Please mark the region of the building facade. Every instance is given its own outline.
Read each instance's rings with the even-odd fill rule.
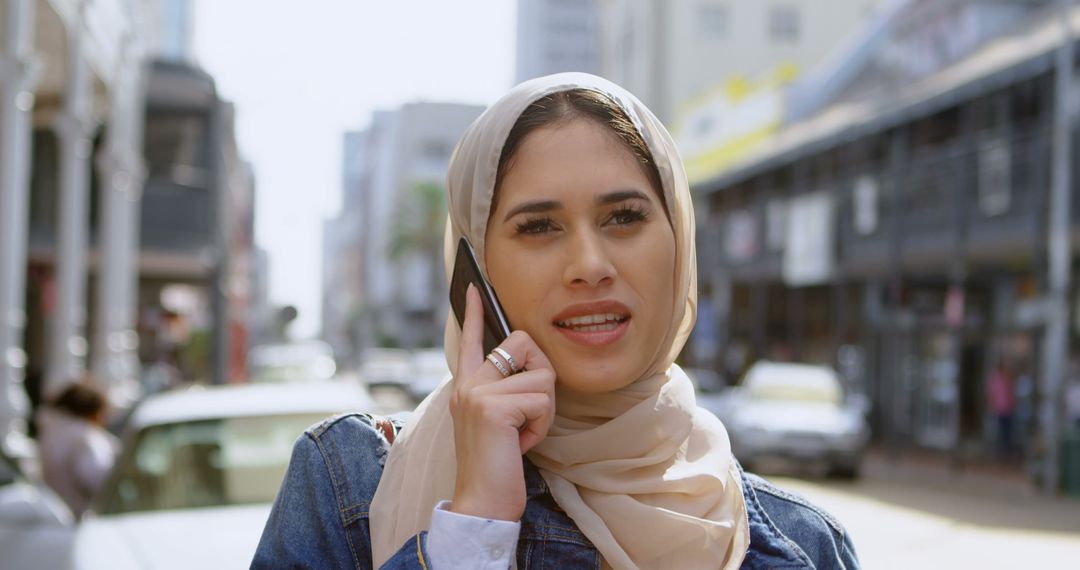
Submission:
[[[30,410],[27,392],[52,394],[88,369],[119,382],[134,375],[134,308],[130,302],[136,286],[135,241],[138,199],[144,170],[141,158],[144,62],[154,30],[144,27],[145,2],[118,0],[96,2],[25,0],[6,0],[0,4],[0,176],[0,442],[8,453],[18,457],[33,452],[26,435],[26,419]],[[50,285],[45,291],[37,286],[38,218],[52,227]],[[36,320],[31,303],[40,298],[49,311],[47,323]],[[92,291],[87,289],[88,269],[96,266],[104,276]],[[49,197],[32,190],[46,175],[54,191]],[[44,153],[50,155],[50,168],[43,172],[38,159]],[[101,316],[92,323],[87,320],[91,310]],[[98,246],[92,256],[88,250],[90,240]]]
[[[598,0],[518,0],[515,79],[518,83],[533,78],[560,72],[577,71],[598,74],[600,46]]]
[[[377,346],[419,347],[440,345],[449,301],[446,297],[442,250],[445,209],[445,177],[452,151],[468,125],[480,115],[484,107],[449,103],[411,103],[396,110],[376,112],[368,129],[345,135],[343,207],[338,217],[328,222],[324,230],[324,317],[323,338],[339,349],[339,360],[355,362],[363,348]]]
[[[200,295],[178,288],[166,295],[161,285],[181,278],[202,287],[214,322],[206,324],[213,336],[201,361],[216,362],[205,378],[225,381],[243,362],[242,353],[224,341],[243,335],[243,306],[213,298],[243,299],[246,251],[251,247],[252,179],[238,156],[232,134],[232,108],[216,96],[211,79],[194,68],[184,53],[190,42],[190,3],[183,0],[120,0],[82,1],[6,0],[0,4],[0,228],[0,436],[6,451],[17,457],[33,451],[25,437],[30,408],[90,372],[107,390],[114,405],[126,408],[140,395],[140,362],[154,359],[159,331],[183,332],[173,315],[145,310],[163,303],[196,304]],[[170,61],[152,63],[160,52]]]
[[[1004,363],[1014,379],[1014,426],[1011,443],[1025,467],[1045,478],[1061,437],[1062,377],[1049,373],[1045,342],[1054,314],[1069,314],[1070,354],[1077,355],[1076,287],[1071,289],[1065,306],[1052,304],[1047,274],[1054,129],[1060,119],[1055,86],[1057,48],[1062,44],[1061,19],[1051,3],[911,2],[871,33],[849,59],[810,81],[817,89],[788,93],[808,101],[761,149],[694,188],[703,214],[698,245],[705,292],[714,307],[720,347],[712,364],[734,376],[755,358],[825,362],[843,371],[852,389],[869,395],[876,438],[889,446],[934,449],[959,462],[993,455],[996,430],[987,396],[987,377]],[[917,56],[933,45],[935,59]],[[1071,243],[1080,243],[1080,231],[1072,230]],[[1072,12],[1073,24],[1080,24],[1080,12]],[[1080,215],[1074,201],[1070,218]],[[1075,140],[1075,120],[1068,127]]]
[[[620,84],[636,95],[667,125],[676,124],[682,106],[689,100],[734,79],[752,77],[783,64],[805,72],[825,59],[830,52],[839,47],[841,40],[882,9],[886,9],[891,0],[831,0],[827,8],[811,0],[793,0],[782,2],[748,2],[737,0],[598,0],[601,17],[600,67],[602,75]]]
[[[241,159],[235,136],[235,110],[217,94],[213,78],[189,62],[157,60],[150,64],[147,85],[144,153],[147,166],[147,178],[141,202],[139,309],[140,356],[144,362],[161,362],[179,368],[186,378],[203,382],[222,383],[245,381],[252,266],[254,261],[254,176],[249,165]]]

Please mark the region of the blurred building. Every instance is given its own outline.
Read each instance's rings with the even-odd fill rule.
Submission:
[[[273,341],[273,323],[274,317],[271,303],[269,299],[269,286],[270,264],[268,251],[257,246],[252,249],[252,262],[250,268],[250,295],[248,299],[248,307],[249,347]]]
[[[442,254],[445,201],[444,183],[450,156],[463,131],[484,109],[480,106],[446,103],[412,103],[392,111],[375,112],[369,129],[345,135],[342,211],[336,219],[328,221],[324,230],[323,338],[332,344],[343,363],[355,362],[358,349],[374,346],[421,347],[441,344],[447,308]]]
[[[793,0],[782,2],[767,2],[732,0],[597,0],[600,9],[601,73],[634,93],[668,125],[674,125],[683,105],[693,98],[738,78],[752,78],[781,65],[797,70],[807,70],[815,65],[837,46],[838,42],[891,0],[830,0],[826,6],[814,0]]]
[[[356,352],[360,345],[359,332],[360,311],[365,293],[362,265],[365,253],[364,226],[367,220],[369,190],[371,185],[371,153],[367,143],[372,137],[378,121],[373,121],[372,127],[365,131],[346,132],[343,141],[342,203],[339,217],[324,222],[322,247],[323,261],[323,287],[321,307],[322,338],[328,342],[343,365],[355,364]]]
[[[143,168],[141,157],[143,63],[154,31],[143,24],[146,3],[134,0],[104,0],[90,3],[73,0],[6,0],[0,4],[0,174],[0,435],[6,450],[20,456],[27,452],[24,419],[29,412],[26,394],[53,393],[90,367],[107,381],[129,379],[138,372],[134,362],[134,308],[128,300],[135,296],[135,232]],[[101,276],[88,288],[89,271]]]
[[[232,108],[215,96],[212,81],[189,64],[191,4],[184,0],[6,0],[0,4],[0,224],[0,434],[6,447],[18,446],[29,410],[27,394],[35,401],[54,394],[89,370],[109,389],[115,404],[126,405],[139,395],[140,354],[152,356],[160,330],[179,335],[184,327],[176,315],[164,315],[149,332],[146,307],[162,306],[165,284],[178,281],[203,287],[213,318],[207,329],[215,331],[207,353],[215,355],[214,379],[228,378],[229,339],[242,338],[245,251],[251,248],[251,176],[238,157],[232,134]],[[196,297],[174,289],[168,299],[181,304]],[[149,63],[161,53],[168,61]]]
[[[1040,354],[1053,307],[1048,302],[1047,253],[1053,127],[1055,123],[1055,54],[1063,38],[1054,2],[908,1],[895,5],[855,35],[829,63],[781,92],[781,126],[763,145],[694,185],[700,214],[698,247],[704,295],[711,300],[719,350],[715,364],[734,375],[757,357],[834,363],[874,404],[873,423],[877,436],[887,444],[940,450],[957,461],[992,454],[993,423],[986,399],[986,379],[998,362],[1008,362],[1016,378],[1014,446],[1033,469],[1058,442],[1053,410],[1061,404],[1058,380],[1046,377]],[[1077,338],[1076,300],[1069,298],[1071,346]],[[1080,205],[1073,201],[1072,220],[1080,218]],[[1080,240],[1075,221],[1071,242]],[[1074,30],[1080,12],[1072,11]]]
[[[179,368],[188,379],[218,383],[242,381],[245,377],[251,279],[254,251],[254,177],[249,165],[241,159],[235,137],[235,108],[217,94],[213,78],[193,65],[178,61],[156,60],[148,67],[145,130],[146,183],[141,202],[139,312],[140,353],[144,362],[163,361]]]
[[[517,13],[516,82],[560,72],[574,71],[599,73],[599,50],[600,44],[598,10],[598,0],[518,0]]]

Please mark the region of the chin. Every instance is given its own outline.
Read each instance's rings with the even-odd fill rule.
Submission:
[[[582,367],[591,365],[582,363],[576,365],[575,370],[579,372],[565,375],[558,374],[558,382],[562,388],[585,394],[595,394],[611,392],[620,389],[633,382],[636,378],[628,378],[626,370],[612,369],[605,370],[601,369],[587,374],[581,374]]]

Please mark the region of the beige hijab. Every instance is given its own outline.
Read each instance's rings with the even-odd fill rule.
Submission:
[[[567,73],[535,79],[517,86],[480,116],[464,134],[451,159],[448,176],[449,213],[445,249],[448,276],[452,271],[456,241],[464,234],[472,242],[484,271],[485,232],[494,190],[497,165],[505,139],[519,116],[532,102],[551,93],[579,88],[602,92],[618,104],[638,128],[657,163],[676,241],[675,292],[671,324],[646,374],[628,387],[607,394],[576,396],[556,389],[556,418],[547,438],[527,454],[539,469],[557,503],[597,547],[607,565],[616,568],[738,568],[750,543],[745,506],[725,427],[713,415],[697,407],[691,382],[674,362],[692,328],[696,312],[696,262],[693,212],[688,184],[677,149],[664,127],[642,103],[620,87],[589,74]],[[456,474],[453,425],[448,407],[453,382],[446,382],[419,405],[394,443],[371,508],[371,535],[375,567],[384,563],[414,534],[429,527],[431,512],[438,501],[452,498]],[[455,371],[460,331],[450,315],[445,336],[445,348],[450,369]]]

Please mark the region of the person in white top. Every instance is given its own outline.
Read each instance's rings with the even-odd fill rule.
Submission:
[[[68,505],[75,517],[79,518],[85,512],[113,466],[119,447],[117,439],[104,428],[107,409],[106,397],[93,384],[88,381],[70,385],[38,412],[39,444],[44,479]]]

